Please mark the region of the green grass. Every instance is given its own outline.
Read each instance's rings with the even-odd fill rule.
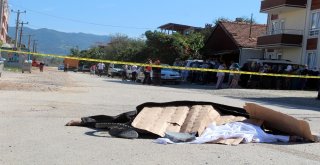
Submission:
[[[21,72],[21,68],[15,67],[5,67],[4,69],[5,71],[16,72]]]

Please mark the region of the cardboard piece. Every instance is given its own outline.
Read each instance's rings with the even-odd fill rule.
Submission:
[[[210,105],[195,105],[190,107],[186,106],[168,107],[144,107],[141,112],[137,115],[131,125],[136,128],[148,131],[164,138],[165,132],[170,132],[193,133],[198,133],[198,135],[201,135],[207,125],[211,123],[216,121],[221,115]]]
[[[253,119],[264,120],[263,125],[267,128],[271,130],[280,131],[289,135],[293,135],[302,137],[306,139],[314,142],[315,141],[314,137],[311,132],[309,124],[305,121],[301,120],[299,120],[293,117],[273,110],[253,103],[245,103],[247,104],[243,107],[249,114],[251,119]]]
[[[217,119],[216,124],[217,126],[222,125],[233,122],[241,122],[247,120],[245,117],[239,116],[225,115],[227,116],[219,116],[221,117]]]
[[[219,139],[208,143],[215,144],[220,144],[229,145],[236,146],[240,144],[243,140],[243,138],[232,138],[228,139]]]

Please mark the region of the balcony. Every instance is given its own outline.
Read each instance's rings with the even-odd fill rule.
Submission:
[[[302,30],[282,29],[281,30],[277,30],[266,32],[268,33],[264,36],[258,37],[257,42],[257,47],[260,48],[270,48],[289,47],[302,47],[303,37],[303,32]]]
[[[275,13],[284,12],[292,10],[296,10],[298,8],[306,8],[307,4],[307,0],[263,0],[261,3],[261,5],[260,12],[265,13]]]

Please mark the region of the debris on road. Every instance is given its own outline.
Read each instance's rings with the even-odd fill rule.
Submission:
[[[147,134],[159,137],[156,142],[164,144],[181,142],[196,143],[213,143],[220,144],[237,145],[241,143],[258,142],[268,143],[277,142],[314,142],[318,141],[318,137],[312,134],[308,122],[304,121],[259,105],[252,103],[248,103],[242,108],[233,107],[225,105],[209,102],[175,101],[176,102],[158,103],[145,103],[137,106],[136,111],[127,112],[116,116],[109,116],[101,115],[97,116],[83,117],[78,124],[70,123],[68,125],[76,125],[94,128],[106,128],[112,131],[112,136],[132,139],[138,137],[135,132],[142,136]]]

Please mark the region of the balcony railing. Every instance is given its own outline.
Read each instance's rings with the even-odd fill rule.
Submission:
[[[320,32],[319,34],[320,30],[320,29],[316,28],[318,29],[310,29],[309,32],[309,36],[312,37],[319,36]]]
[[[287,29],[280,29],[278,30],[272,30],[267,32],[264,36],[258,37],[257,44],[258,47],[263,47],[261,48],[268,47],[274,47],[291,46],[300,47],[302,46],[303,34],[303,30]]]
[[[302,8],[306,8],[307,0],[264,0],[261,2],[261,6],[260,11],[262,12],[266,12],[266,11],[278,8],[285,7],[293,7]]]
[[[265,36],[268,35],[285,34],[290,34],[299,35],[303,35],[303,30],[291,29],[275,29],[277,30],[273,30],[267,31],[267,34],[266,32]]]

